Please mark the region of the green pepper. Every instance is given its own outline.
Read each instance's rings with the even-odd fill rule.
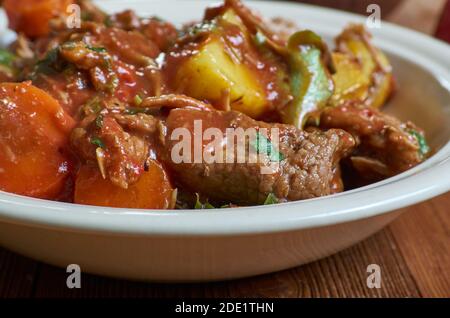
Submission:
[[[332,96],[334,89],[333,82],[325,63],[326,46],[320,37],[311,31],[308,30],[294,33],[289,39],[287,47],[287,58],[290,71],[290,82],[293,99],[282,111],[282,118],[284,123],[291,124],[299,128],[303,127],[308,113],[319,109],[325,106],[328,100]]]

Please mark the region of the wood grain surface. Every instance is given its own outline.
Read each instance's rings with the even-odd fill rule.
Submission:
[[[0,298],[29,297],[45,298],[50,297],[242,297],[450,297],[450,192],[434,199],[406,209],[405,213],[384,230],[357,245],[325,259],[303,266],[289,270],[272,274],[228,282],[204,284],[183,284],[171,285],[139,283],[82,274],[82,288],[78,290],[69,290],[66,286],[66,270],[46,265],[4,250],[0,249]],[[379,3],[387,20],[405,24],[422,32],[433,33],[441,16],[450,19],[450,2],[446,7],[447,13],[442,13],[446,0],[365,1],[349,0],[311,1],[306,2],[336,7],[364,13],[365,3]],[[380,265],[382,272],[381,289],[369,289],[366,284],[366,266],[374,263]],[[444,20],[438,28],[439,38],[446,39],[450,38],[450,20]],[[414,18],[414,23],[409,19],[406,15]]]

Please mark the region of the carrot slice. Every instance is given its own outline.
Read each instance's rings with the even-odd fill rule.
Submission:
[[[68,134],[74,126],[73,119],[64,112],[57,101],[45,92],[33,86],[28,82],[22,83],[0,83],[0,190],[40,198],[54,198],[62,189],[69,172],[70,162],[62,151],[68,139]]]
[[[155,161],[150,161],[147,171],[143,173],[137,182],[130,185],[127,190],[116,186],[108,179],[103,179],[99,170],[97,167],[89,165],[82,166],[77,175],[75,186],[75,195],[74,202],[80,204],[125,208],[156,209],[166,209],[170,207],[172,199],[173,190],[165,172],[161,165]]]
[[[47,35],[49,32],[49,21],[53,18],[62,15],[67,15],[67,6],[73,3],[73,0],[3,0],[3,6],[7,14],[10,28],[18,32],[22,32],[27,36],[33,38]]]

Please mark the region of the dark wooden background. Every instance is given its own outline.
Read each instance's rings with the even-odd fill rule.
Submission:
[[[156,297],[450,297],[450,193],[409,208],[402,216],[384,230],[361,243],[335,255],[310,264],[282,272],[229,282],[202,284],[185,284],[169,285],[131,282],[83,274],[82,279],[82,288],[78,290],[69,290],[66,286],[66,275],[65,270],[46,265],[4,250],[0,248],[0,297]],[[450,0],[444,11],[445,0],[406,0],[402,1],[380,0],[310,0],[302,2],[333,6],[341,9],[364,13],[368,3],[377,3],[381,5],[383,18],[449,40],[450,36]],[[374,263],[380,265],[382,272],[382,282],[381,289],[370,289],[366,287],[366,266]]]

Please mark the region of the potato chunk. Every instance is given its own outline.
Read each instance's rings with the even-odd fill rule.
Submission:
[[[344,103],[349,100],[359,101],[363,101],[367,98],[369,93],[370,79],[364,74],[362,65],[355,59],[348,55],[342,53],[334,52],[332,56],[333,61],[336,71],[332,76],[335,87],[334,93],[329,102],[332,106],[337,106]]]
[[[254,80],[254,74],[241,62],[231,57],[219,39],[213,39],[202,47],[197,54],[193,56],[182,65],[177,74],[176,81],[176,87],[183,87],[183,92],[188,95],[201,100],[205,99],[213,102],[218,101],[229,91],[229,95],[232,109],[238,110],[253,117],[258,117],[264,111],[266,103],[266,99],[264,91],[260,86],[258,82]]]
[[[371,42],[371,36],[362,25],[351,25],[341,33],[336,40],[337,46],[337,50],[342,53],[347,54],[358,61],[362,68],[363,75],[369,83],[369,90],[368,95],[364,102],[368,107],[379,108],[383,106],[395,90],[395,83],[390,63],[385,54],[379,49],[373,46]]]
[[[167,55],[164,71],[172,91],[210,102],[217,109],[225,110],[229,108],[240,111],[254,118],[259,118],[285,105],[290,99],[290,88],[286,85],[287,67],[281,58],[277,56],[257,40],[256,35],[250,32],[239,17],[232,10],[228,9],[213,19],[193,27],[187,32],[187,39],[182,40]]]

